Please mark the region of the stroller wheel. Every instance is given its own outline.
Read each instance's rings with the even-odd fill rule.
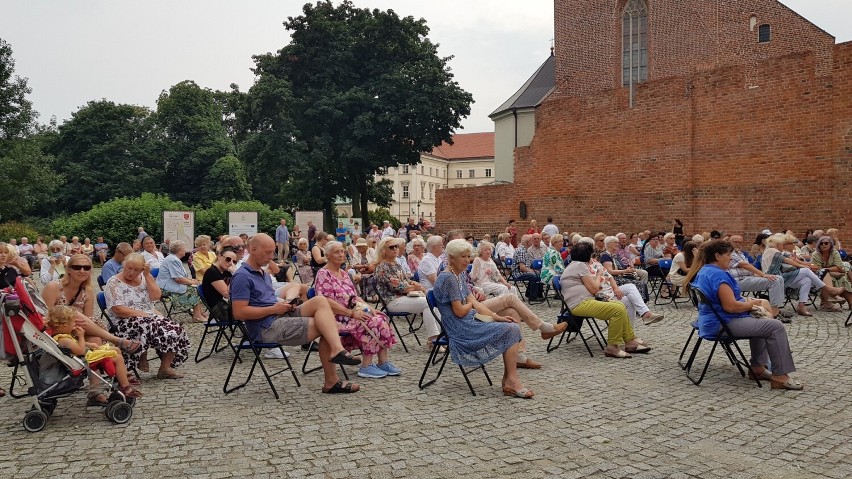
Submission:
[[[128,422],[133,417],[133,409],[131,405],[122,401],[113,401],[108,405],[107,405],[105,413],[107,418],[111,421],[117,424],[123,424]]]
[[[30,432],[38,432],[44,429],[48,418],[47,414],[41,411],[33,409],[27,412],[23,420],[24,429]]]
[[[52,415],[57,405],[57,400],[50,400],[45,402],[40,402],[41,410],[46,414],[48,418]]]

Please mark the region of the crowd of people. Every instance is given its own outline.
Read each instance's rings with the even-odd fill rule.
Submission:
[[[568,324],[543,322],[528,306],[556,288],[572,314],[608,321],[605,357],[625,359],[652,351],[652,344],[636,335],[637,319],[646,327],[665,319],[648,307],[652,292],[675,299],[693,287],[701,290],[735,333],[751,338],[752,375],[771,381],[772,388],[801,389],[803,385],[788,375],[795,370],[784,327],[795,314],[783,309],[792,289],[796,315],[811,316],[806,306],[812,293],[820,297],[820,311],[840,311],[844,302],[852,307],[852,275],[835,230],[809,231],[801,240],[788,231],[774,234],[767,229],[757,236],[749,252],[742,236],[710,232],[687,237],[680,221],[674,220],[671,231],[583,235],[560,231],[549,217],[541,230],[533,220],[524,235],[511,220],[505,231],[477,239],[459,230],[434,235],[413,220],[396,230],[387,222],[347,230],[342,224],[330,235],[309,222],[305,237],[282,221],[274,235],[197,237],[192,246],[176,240],[159,245],[140,226],[136,240],[117,244],[112,251],[104,241],[61,237],[46,244],[41,236],[32,245],[26,237],[0,244],[0,288],[13,285],[17,276],[31,277],[37,264],[45,305],[58,308],[50,328],[73,350],[112,344],[121,355],[120,366],[148,372],[148,350],[153,348],[161,359],[156,377],[176,380],[185,376],[178,370],[189,356],[189,338],[183,325],[155,308],[164,296],[199,323],[231,317],[244,322],[251,337],[257,341],[318,349],[324,375],[323,394],[355,393],[361,385],[339,378],[335,364],[358,366],[358,377],[376,379],[403,374],[390,358],[398,340],[387,315],[420,315],[427,348],[433,348],[444,330],[453,362],[474,367],[502,355],[504,366],[502,388],[507,397],[532,398],[535,393],[523,385],[517,370],[541,368],[528,349],[519,326],[524,324],[546,341],[564,332]],[[100,279],[106,300],[107,325],[95,317],[94,261],[103,265]],[[708,305],[700,305],[698,325],[702,336],[717,333],[720,326]],[[138,380],[122,376],[120,388],[138,398]],[[97,389],[90,391],[89,404],[105,404],[107,398]],[[770,316],[756,320],[750,313],[760,307]],[[765,294],[765,299],[745,299],[741,293]],[[430,290],[435,298],[434,310],[425,297]]]

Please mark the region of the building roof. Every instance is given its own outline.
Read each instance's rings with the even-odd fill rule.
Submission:
[[[494,158],[494,132],[484,132],[480,133],[457,134],[453,136],[453,145],[444,142],[440,145],[435,147],[430,154],[433,156],[451,161],[458,160],[481,158]]]
[[[489,117],[493,118],[508,111],[515,109],[528,108],[534,108],[540,105],[548,95],[552,92],[555,87],[555,58],[552,53],[539,68],[515,94],[493,112]]]

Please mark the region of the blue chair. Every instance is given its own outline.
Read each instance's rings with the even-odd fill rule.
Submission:
[[[734,336],[716,308],[703,292],[693,284],[690,289],[692,300],[696,307],[701,304],[707,306],[712,312],[720,324],[720,330],[713,336],[702,336],[700,332],[691,353],[685,364],[681,364],[681,368],[685,371],[688,378],[694,385],[699,385],[705,376],[712,358],[717,346],[721,346],[730,362],[737,367],[742,377],[746,377],[746,371],[750,369],[750,364],[737,342],[749,340],[751,338]],[[712,346],[700,375],[696,378],[691,373],[698,352],[703,341],[713,341]],[[681,354],[680,363],[692,337],[698,329],[697,321],[692,324],[692,331]],[[758,387],[762,387],[759,377],[756,375],[752,376]]]
[[[427,292],[427,302],[441,329],[439,336],[436,339],[425,366],[418,384],[421,390],[436,382],[441,375],[448,359],[450,356],[450,343],[449,338],[440,318],[440,315],[437,310],[437,303],[432,290]],[[473,396],[477,395],[467,375],[477,369],[482,369],[490,387],[493,383],[486,370],[484,364],[467,370],[459,364],[459,368]],[[439,363],[441,364],[435,377],[429,381],[425,381],[429,368]],[[442,347],[445,349],[441,352]],[[439,357],[442,353],[443,357]]]
[[[97,284],[102,292],[106,283],[104,279],[103,278],[102,274],[97,276]]]
[[[159,273],[159,268],[152,268],[151,270],[151,274],[154,278],[158,278],[157,277]]]
[[[214,354],[222,351],[229,347],[236,355],[236,346],[234,343],[235,335],[237,328],[233,321],[226,318],[216,318],[211,315],[208,320],[204,325],[204,330],[198,345],[195,357],[195,362],[198,363],[210,357]],[[208,335],[216,333],[211,350],[204,357],[200,356],[205,341]],[[199,297],[206,308],[210,311],[210,307],[204,295],[202,285],[198,285],[197,289]],[[224,337],[226,344],[221,344]]]
[[[412,280],[419,283],[419,272],[417,271],[416,270],[413,274]]]
[[[466,270],[469,274],[472,270],[472,264],[468,264]]]
[[[543,261],[540,259],[536,259],[531,262],[531,269],[535,271],[539,271],[542,269],[543,265]]]
[[[588,342],[592,338],[596,339],[601,349],[605,349],[605,341],[602,341],[603,333],[594,318],[586,317],[577,317],[572,314],[561,292],[561,279],[558,275],[551,279],[551,284],[557,298],[561,303],[560,311],[557,317],[557,324],[563,322],[567,322],[569,327],[560,335],[555,345],[553,343],[555,338],[551,338],[548,343],[546,349],[548,353],[552,352],[560,347],[563,341],[567,344],[578,337],[582,340],[590,356],[594,357]],[[584,324],[588,326],[590,334],[584,334],[583,329]],[[570,337],[573,333],[574,337]]]
[[[838,251],[840,256],[843,261],[848,261],[849,256],[848,255],[847,251],[844,249],[839,249]]]

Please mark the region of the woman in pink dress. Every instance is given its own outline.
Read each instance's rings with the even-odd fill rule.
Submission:
[[[362,363],[357,375],[367,378],[379,378],[398,375],[402,372],[388,360],[388,351],[397,341],[388,319],[386,315],[367,305],[365,301],[357,295],[356,289],[348,272],[341,267],[346,262],[346,252],[341,242],[331,241],[324,246],[324,252],[328,262],[317,273],[314,287],[317,294],[326,297],[336,316],[339,331],[350,333],[341,337],[341,341],[346,350],[360,349],[362,354]],[[377,365],[373,363],[374,355],[378,357]]]

